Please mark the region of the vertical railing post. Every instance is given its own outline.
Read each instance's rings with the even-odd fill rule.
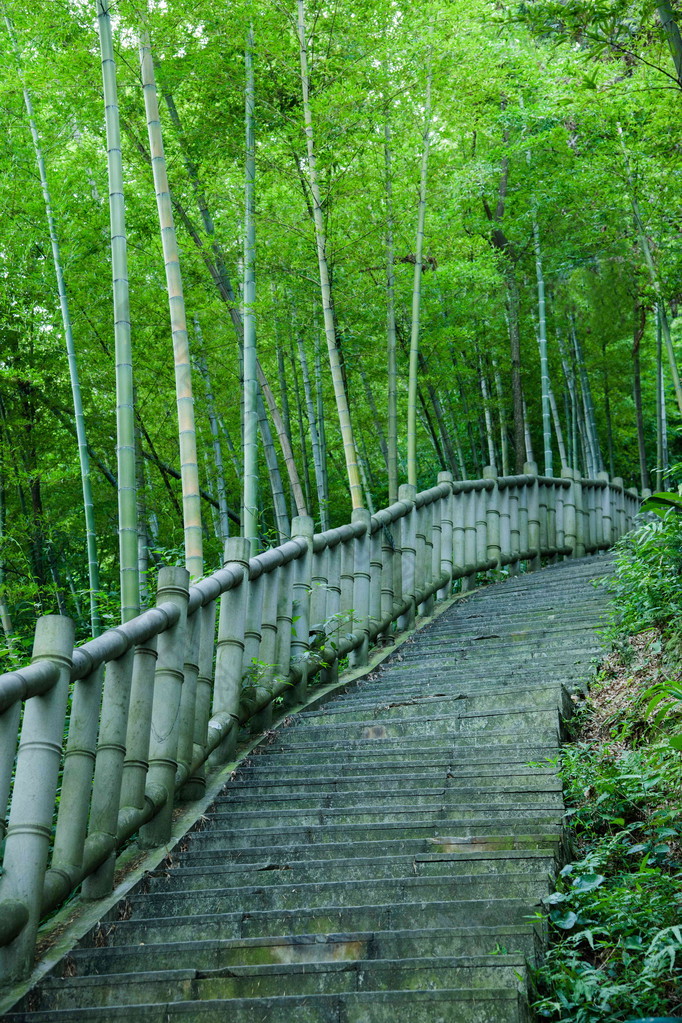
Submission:
[[[199,655],[201,640],[202,619],[200,606],[186,622],[185,657],[181,695],[177,749],[177,769],[182,772],[185,780],[189,777],[193,759],[197,685],[199,670]],[[181,798],[187,798],[181,793]]]
[[[585,515],[583,497],[583,489],[581,481],[581,477],[578,472],[574,472],[573,494],[575,503],[576,539],[575,557],[585,557]]]
[[[263,597],[261,617],[260,644],[258,655],[258,668],[255,695],[256,701],[269,697],[267,704],[252,717],[251,728],[252,733],[267,731],[272,725],[273,713],[272,695],[277,667],[278,592],[280,583],[280,576],[278,568],[263,576]]]
[[[65,754],[59,805],[51,863],[51,868],[74,878],[82,866],[90,803],[104,671],[104,665],[100,665],[89,675],[74,683],[69,724],[69,730]]]
[[[547,498],[547,530],[548,546],[553,549],[557,547],[557,522],[556,499],[556,489],[553,483],[546,484]],[[553,564],[557,562],[559,556],[552,554],[549,562]]]
[[[508,489],[509,495],[509,507],[510,551],[515,560],[509,566],[510,575],[516,575],[519,570],[519,562],[516,560],[521,550],[520,521],[520,507],[519,509],[520,489],[517,483]]]
[[[466,503],[466,496],[457,486],[457,490],[453,487],[451,502],[453,526],[453,554],[452,561],[453,575],[457,570],[457,577],[462,578],[461,573],[466,562],[465,553],[465,533],[464,518]]]
[[[488,549],[489,545],[488,539],[490,492],[485,487],[481,487],[475,494],[474,502],[475,512],[475,549],[474,562],[476,569],[472,579],[472,585],[475,585],[476,573],[484,569],[489,559]]]
[[[201,616],[201,634],[198,661],[198,674],[196,686],[193,751],[193,760],[197,754],[205,755],[211,706],[216,615],[217,607],[215,599],[196,611]],[[195,800],[200,798],[205,790],[205,765],[201,764],[198,768],[191,772],[181,792],[182,799]]]
[[[518,516],[519,538],[519,550],[522,552],[527,552],[530,546],[529,541],[529,496],[532,490],[533,484],[525,481],[518,491]]]
[[[448,485],[448,494],[439,500],[440,514],[440,562],[439,571],[440,575],[446,574],[449,578],[447,583],[443,584],[437,591],[438,600],[447,599],[452,592],[452,582],[454,547],[453,497],[452,488],[453,477],[451,472],[443,471],[438,474],[438,483]]]
[[[120,657],[107,663],[105,671],[100,722],[94,771],[88,831],[88,839],[110,845],[111,851],[108,857],[97,870],[85,879],[82,889],[83,898],[96,899],[104,897],[112,890],[115,864],[115,841],[117,833],[126,738],[128,726],[134,657],[134,648],[130,649]],[[184,603],[187,599],[186,573],[185,575]],[[182,661],[180,661],[180,684],[182,680]],[[178,657],[184,657],[181,649]]]
[[[462,579],[462,592],[466,592],[475,586],[478,558],[478,536],[477,521],[479,517],[479,508],[481,508],[481,518],[484,514],[485,504],[485,493],[483,493],[483,505],[481,501],[481,492],[473,489],[463,494],[464,550],[464,565],[467,573]]]
[[[570,479],[570,486],[564,490],[564,533],[565,545],[571,549],[571,557],[577,557],[577,534],[575,492],[575,474],[573,469],[569,467],[562,468],[562,478]]]
[[[558,483],[555,486],[556,546],[562,549],[565,545],[565,492],[564,487]],[[560,560],[565,556],[560,555]]]
[[[429,560],[431,551],[427,546],[427,537],[430,531],[431,519],[431,505],[421,504],[416,510],[415,557],[415,579],[414,586],[415,596],[423,591],[428,582],[430,571],[430,565]],[[423,601],[419,601],[416,609],[421,616],[426,613]]]
[[[497,485],[496,470],[493,466],[485,466],[483,473],[484,479],[494,480],[494,486],[487,491],[487,559],[492,562],[496,562],[498,569],[501,564],[501,532],[500,525],[501,507],[500,492]]]
[[[310,619],[311,631],[323,629],[326,615],[327,593],[329,582],[329,548],[325,545],[324,549],[317,552],[313,552],[311,574],[311,602]]]
[[[314,521],[311,516],[296,516],[292,521],[292,538],[304,540],[307,546],[306,552],[297,559],[294,572],[292,614],[293,622],[293,631],[291,645],[291,663],[301,670],[301,678],[290,690],[285,701],[286,706],[293,707],[302,704],[305,700],[307,691],[308,659],[310,647],[310,603],[312,576]]]
[[[512,554],[512,548],[510,490],[510,486],[505,486],[500,489],[498,484],[497,490],[500,513],[499,519],[500,541],[500,565],[504,557],[508,564]]]
[[[259,659],[261,642],[264,594],[266,580],[262,573],[255,578],[252,578],[249,584],[244,636],[243,675],[242,698],[240,709],[240,717],[243,721],[245,714],[250,714],[258,686],[261,670]],[[266,720],[261,728],[261,721],[256,717],[249,720],[250,731],[255,734],[268,727]]]
[[[370,541],[370,589],[369,612],[369,627],[372,631],[376,631],[382,619],[382,590],[384,582],[384,556],[382,539],[384,531],[381,527],[371,532]],[[372,523],[370,529],[376,524]]]
[[[11,944],[0,949],[0,973],[4,981],[21,979],[30,973],[40,914],[44,880],[49,847],[63,740],[64,723],[67,704],[74,634],[73,624],[67,617],[45,616],[36,623],[32,662],[49,660],[58,667],[58,678],[48,692],[31,698],[26,702],[17,757],[14,788],[8,827],[0,888],[0,914],[13,916],[25,925]]]
[[[123,768],[120,802],[122,806],[135,807],[142,810],[144,804],[144,795],[148,766],[149,739],[150,733],[155,670],[157,659],[157,636],[144,645],[136,648],[134,655],[126,740],[126,750]]]
[[[395,590],[394,571],[396,562],[393,538],[397,530],[394,522],[380,530],[381,555],[382,559],[381,582],[381,620],[385,621],[392,618],[395,601]],[[391,631],[391,625],[388,625],[384,634],[385,638],[389,636]]]
[[[139,841],[142,846],[156,846],[166,844],[170,838],[173,812],[184,666],[189,575],[185,568],[167,567],[160,570],[158,584],[158,597],[160,602],[172,602],[178,606],[180,613],[177,623],[158,636],[158,660],[155,674],[149,754],[148,786],[165,790],[166,798],[164,805],[153,819],[139,830]]]
[[[220,744],[209,757],[209,765],[217,767],[232,760],[235,754],[244,667],[244,637],[248,599],[250,543],[247,538],[230,537],[225,542],[224,567],[232,569],[238,580],[235,586],[223,593],[220,599],[219,621],[213,699],[213,712],[232,716],[233,726]]]
[[[426,523],[425,578],[425,585],[430,588],[440,575],[441,522],[440,518],[441,506],[440,498],[431,502],[427,508]],[[422,615],[432,615],[435,604],[436,595],[434,590],[423,603]]]
[[[539,483],[537,477],[537,464],[533,462],[526,462],[524,466],[524,473],[534,478],[528,486],[528,550],[534,552],[528,566],[532,572],[541,568],[541,539]]]
[[[607,472],[603,471],[597,474],[597,478],[604,483],[600,490],[600,500],[598,504],[598,511],[601,515],[602,521],[602,532],[605,545],[610,546],[613,541],[613,530],[611,504],[611,492],[609,484],[609,476]]]
[[[399,488],[399,500],[411,508],[400,520],[401,577],[403,602],[410,601],[410,608],[398,618],[398,629],[402,631],[412,628],[414,624],[416,610],[414,601],[415,591],[416,524],[416,509],[414,504],[416,496],[416,486],[409,484],[402,484]]]
[[[353,668],[366,665],[368,661],[369,641],[370,593],[371,516],[366,508],[355,508],[352,513],[352,523],[364,525],[364,532],[354,540],[354,580],[353,593],[354,615],[354,632],[362,635],[362,643],[350,653],[349,662]]]
[[[540,555],[547,550],[549,543],[549,527],[548,500],[548,488],[546,484],[538,479],[538,508],[539,530],[539,547]]]
[[[278,591],[277,614],[277,640],[276,653],[277,675],[285,679],[289,676],[290,669],[293,615],[293,582],[296,563],[289,561],[280,568],[280,583]],[[287,702],[285,693],[283,702]]]
[[[626,519],[625,526],[626,530],[630,530],[633,526],[635,517],[639,506],[639,495],[637,487],[628,488],[627,493],[630,498],[626,512]],[[644,496],[642,493],[642,500]]]

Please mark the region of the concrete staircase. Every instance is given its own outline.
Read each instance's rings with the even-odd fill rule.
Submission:
[[[541,952],[542,926],[536,917],[561,857],[563,802],[556,766],[562,719],[572,708],[569,691],[586,680],[601,646],[594,631],[607,598],[589,582],[611,569],[607,557],[565,563],[487,588],[454,605],[406,644],[372,677],[332,700],[290,719],[241,766],[201,828],[174,849],[164,869],[147,876],[111,914],[5,1019],[33,1021],[72,1021],[294,1023],[513,1023],[530,1020],[526,991],[526,964]]]

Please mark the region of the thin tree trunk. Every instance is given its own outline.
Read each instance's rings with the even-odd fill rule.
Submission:
[[[391,505],[398,500],[398,459],[397,455],[398,435],[397,394],[397,362],[395,304],[394,228],[392,169],[391,130],[387,110],[384,122],[384,149],[386,180],[386,287],[387,309],[387,400],[388,408],[387,441],[388,501]]]
[[[428,161],[431,133],[432,50],[430,40],[427,61],[427,74],[424,110],[424,126],[420,176],[419,200],[412,301],[411,332],[408,385],[407,446],[407,478],[410,485],[417,486],[417,388],[419,361],[419,342],[422,268],[427,188]]]
[[[329,493],[327,459],[326,432],[324,409],[320,345],[316,331],[314,363],[317,412],[317,422],[320,450],[320,458],[323,486],[323,504],[320,509],[321,527],[323,531],[329,527]]]
[[[492,360],[497,401],[498,411],[502,468],[502,474],[506,477],[509,473],[509,450],[508,437],[505,423],[504,406],[504,396],[500,371],[494,354]]]
[[[195,336],[197,341],[197,349],[194,360],[195,364],[204,383],[207,412],[211,434],[218,505],[218,534],[223,542],[229,537],[229,521],[227,497],[219,423],[215,408],[215,404],[208,367],[206,362],[201,327],[197,316],[194,321]]]
[[[362,487],[346,392],[344,386],[340,355],[336,340],[336,331],[326,251],[326,232],[318,179],[314,142],[312,114],[309,95],[309,79],[304,0],[298,0],[298,35],[303,108],[308,159],[307,163],[308,181],[313,200],[313,211],[325,333],[338,416],[344,451],[352,508],[357,509],[363,507]]]
[[[147,125],[165,268],[173,347],[181,472],[183,519],[186,566],[192,580],[203,576],[203,538],[195,420],[187,323],[177,240],[172,210],[149,34],[145,28],[140,38],[140,59]]]
[[[433,423],[422,389],[418,386],[417,393],[418,399],[425,424],[432,441],[441,469],[445,470],[447,465],[438,435]]]
[[[661,492],[665,487],[665,476],[668,466],[667,423],[665,397],[665,386],[662,355],[662,334],[660,312],[660,308],[656,306],[657,330],[657,385],[656,389],[657,395],[656,407],[657,411],[657,452],[656,489]]]
[[[607,451],[609,466],[609,473],[612,478],[615,474],[612,422],[611,414],[610,385],[608,371],[608,362],[606,348],[606,342],[604,338],[602,341],[602,352],[604,411],[606,423],[607,437]]]
[[[370,382],[364,369],[361,364],[360,369],[360,374],[368,404],[372,416],[377,438],[383,459],[387,469],[389,468],[389,452],[387,440],[381,425],[381,421],[376,404]]]
[[[484,416],[488,451],[488,462],[489,466],[493,467],[497,474],[497,464],[494,440],[492,417],[490,406],[490,396],[482,362],[480,354],[478,354],[479,379],[483,403]]]
[[[682,38],[671,4],[668,0],[664,0],[656,5],[656,9],[663,29],[666,36],[675,67],[678,83],[682,89]]]
[[[538,340],[540,352],[541,386],[542,415],[544,450],[544,471],[546,476],[551,477],[553,473],[553,461],[551,423],[551,411],[549,393],[550,389],[546,324],[545,290],[539,227],[537,221],[534,216],[533,228],[538,298]]]
[[[640,360],[640,346],[646,323],[646,306],[636,297],[634,307],[633,338],[632,350],[633,368],[633,394],[635,409],[640,471],[640,482],[642,490],[650,488],[650,483],[646,455],[642,402]]]
[[[296,334],[299,360],[302,374],[305,399],[311,442],[319,512],[322,531],[328,528],[326,516],[326,497],[320,440],[313,399],[308,363],[302,336],[293,323],[293,327]]]
[[[560,461],[562,469],[566,468],[568,464],[560,418],[554,393],[550,380],[549,385],[549,397],[555,432],[557,440],[557,446],[559,451]]]
[[[119,537],[119,553],[122,621],[126,622],[139,613],[139,580],[137,558],[137,522],[132,355],[123,180],[116,74],[110,18],[110,0],[96,0],[96,6],[100,43],[106,125],[112,262],[117,406],[117,442]]]
[[[591,476],[598,472],[603,470],[603,462],[597,433],[595,415],[589,378],[581,346],[576,329],[575,318],[571,313],[571,331],[577,368],[579,373],[583,402],[586,441],[593,463],[592,468],[588,467],[588,471]]]
[[[69,306],[64,277],[59,243],[40,137],[35,120],[30,92],[23,81],[23,74],[20,70],[24,100],[41,184],[50,239],[64,332],[73,402],[73,411],[79,458],[83,499],[83,510],[85,523],[89,586],[90,622],[93,637],[100,636],[101,624],[97,601],[100,588],[96,533],[88,448],[79,376]],[[21,60],[11,21],[5,14],[5,23],[20,66]]]
[[[256,396],[257,390],[256,367],[256,338],[255,305],[256,296],[255,263],[256,238],[255,229],[255,98],[253,64],[253,29],[251,25],[245,52],[245,69],[246,73],[245,104],[246,154],[245,179],[245,233],[244,256],[243,319],[243,462],[244,466],[242,516],[242,535],[249,540],[252,557],[258,552],[258,449]]]
[[[526,403],[524,398],[522,409],[524,422],[524,444],[526,461],[533,462],[534,460],[534,456]]]

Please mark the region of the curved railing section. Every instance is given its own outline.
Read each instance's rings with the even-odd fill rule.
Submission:
[[[315,535],[311,517],[294,518],[292,540],[250,559],[245,539],[228,539],[223,569],[189,587],[185,569],[164,567],[159,574],[156,607],[73,650],[73,624],[66,617],[48,616],[38,621],[31,665],[0,676],[0,839],[9,805],[0,893],[0,977],[9,982],[31,972],[38,923],[79,886],[90,900],[112,892],[116,851],[136,832],[142,847],[162,846],[170,840],[173,806],[203,796],[206,774],[233,760],[239,731],[246,724],[254,734],[270,727],[273,710],[300,707],[314,678],[333,684],[342,658],[361,668],[373,642],[412,627],[417,614],[430,615],[436,601],[450,596],[456,579],[468,590],[480,574],[506,567],[513,574],[522,562],[536,570],[542,560],[586,555],[605,549],[630,528],[639,507],[638,493],[604,474],[597,480],[583,480],[567,469],[560,478],[544,478],[533,473],[497,478],[488,470],[482,480],[453,482],[450,473],[440,473],[437,485],[423,492],[403,485],[396,503],[372,516],[365,510],[354,511],[351,523]]]

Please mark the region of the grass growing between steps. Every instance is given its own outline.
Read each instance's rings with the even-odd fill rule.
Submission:
[[[670,744],[682,731],[682,702],[669,696],[652,709],[652,699],[663,689],[679,688],[682,675],[682,527],[678,518],[643,525],[617,548],[615,578],[609,583],[613,604],[608,633],[614,647],[600,667],[587,700],[577,716],[573,742],[564,747],[561,772],[574,840],[574,859],[564,867],[546,906],[551,942],[544,964],[534,975],[538,995],[534,1007],[539,1019],[576,1023],[619,1023],[632,1018],[682,1015],[682,754]],[[655,719],[664,706],[668,713]]]

